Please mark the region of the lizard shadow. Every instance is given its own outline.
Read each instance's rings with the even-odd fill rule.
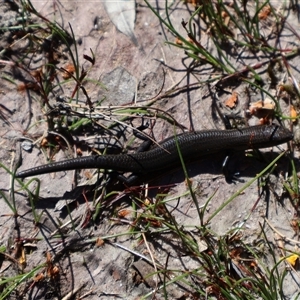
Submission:
[[[262,153],[254,151],[248,152],[250,156],[246,156],[244,151],[240,151],[232,154],[227,162],[225,167],[226,171],[229,175],[229,178],[225,178],[223,165],[227,154],[222,154],[220,153],[212,155],[208,155],[196,161],[186,163],[185,165],[189,178],[192,178],[202,174],[206,174],[211,175],[211,179],[218,178],[222,178],[227,181],[228,184],[235,184],[235,179],[230,180],[233,175],[238,174],[238,178],[245,182],[249,178],[253,178],[271,163],[279,154],[275,152],[266,152]],[[150,182],[154,182],[158,185],[164,184],[180,183],[186,179],[182,168],[178,168],[176,169],[170,170]],[[287,157],[282,157],[277,163],[277,167],[275,171],[288,171],[289,161]]]
[[[120,182],[115,184],[110,188],[115,191],[124,192],[124,197],[132,191],[134,187],[138,188],[140,184],[147,183],[152,187],[150,190],[150,196],[156,195],[155,194],[160,187],[165,186],[175,185],[186,180],[185,175],[181,167],[166,169],[159,173],[150,173],[137,178],[137,181],[133,183],[133,187],[129,187],[125,184]],[[229,174],[239,173],[241,179],[247,181],[247,178],[253,178],[259,173],[274,159],[279,155],[275,152],[266,152],[262,153],[256,157],[248,157],[243,154],[246,153],[242,151],[240,152],[236,152],[231,155],[226,167],[228,170]],[[226,154],[224,153],[217,153],[219,154],[208,155],[197,160],[189,162],[185,165],[189,178],[193,178],[199,175],[208,174],[211,180],[220,179],[225,181],[225,177],[222,173],[222,167]],[[89,193],[93,194],[93,192],[95,185],[89,186],[79,186],[70,191],[66,191],[61,197],[46,197],[37,202],[36,208],[45,209],[54,208],[57,202],[62,200],[67,201],[73,199],[74,204],[70,204],[70,208],[75,207],[80,203],[84,201],[83,193],[88,200]],[[284,171],[288,171],[289,165],[288,157],[282,157],[277,163],[277,167],[274,172]],[[61,210],[61,217],[65,217],[68,213],[67,210]],[[234,184],[234,181],[230,182],[227,181],[230,184]]]

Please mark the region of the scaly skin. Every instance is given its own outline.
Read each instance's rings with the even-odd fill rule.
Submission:
[[[16,176],[21,178],[54,172],[88,168],[110,169],[116,171],[131,172],[135,174],[143,174],[152,173],[180,165],[179,149],[184,160],[191,161],[209,154],[231,150],[242,150],[264,148],[275,146],[289,141],[293,138],[293,134],[288,130],[277,125],[264,125],[260,126],[254,126],[241,129],[223,130],[206,130],[179,134],[162,141],[159,145],[148,151],[131,154],[92,156],[81,157],[40,166],[19,172]]]

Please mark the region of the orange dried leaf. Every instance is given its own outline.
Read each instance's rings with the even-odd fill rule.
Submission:
[[[57,266],[53,266],[52,264],[48,266],[47,271],[47,275],[49,278],[53,278],[57,276],[59,273],[59,268]]]
[[[187,38],[188,42],[189,42],[193,44],[194,44],[194,41],[190,38],[189,37]]]
[[[263,110],[267,110],[274,111],[276,106],[275,102],[273,100],[266,98],[268,99],[262,100],[260,100],[256,102],[252,103],[251,104],[249,108],[250,113],[251,115],[256,113],[258,111]]]
[[[99,238],[97,238],[96,242],[96,246],[99,247],[103,246],[105,242],[104,241],[103,239]]]
[[[233,108],[236,106],[238,100],[238,96],[237,92],[233,92],[231,96],[225,101],[225,105],[230,108],[232,109]]]
[[[262,125],[270,124],[270,119],[269,115],[267,115],[264,117],[259,119],[259,124]]]
[[[46,261],[47,263],[51,263],[51,255],[48,251],[46,254]]]
[[[184,2],[189,3],[196,7],[200,4],[200,1],[198,0],[187,0]]]
[[[250,266],[253,268],[257,268],[258,266],[257,262],[254,260],[253,259],[250,263]]]
[[[221,15],[223,19],[227,17],[228,15],[229,14],[225,11],[223,11],[222,10]]]
[[[290,223],[291,226],[296,233],[300,232],[299,231],[299,220],[297,219],[292,219]]]
[[[52,271],[51,274],[52,278],[57,276],[58,274],[59,276],[59,267],[55,266],[54,266],[51,271]]]
[[[27,88],[25,83],[20,83],[17,87],[17,91],[25,91],[26,89]]]
[[[53,265],[51,255],[48,251],[46,254],[46,261],[47,267],[46,274],[47,272],[47,277],[52,278],[53,278],[58,275],[59,271],[59,268]]]
[[[82,149],[81,148],[77,148],[76,151],[76,152],[78,156],[82,156],[83,154]]]
[[[293,120],[294,123],[297,122],[297,113],[293,105],[291,105],[290,108],[290,115]]]
[[[222,11],[221,15],[223,20],[224,20],[224,24],[227,26],[228,26],[230,21],[230,17],[227,12],[223,11]]]
[[[183,43],[178,37],[176,37],[175,42],[175,44],[180,45],[184,44]]]
[[[150,220],[149,218],[149,221],[153,227],[159,228],[162,227],[162,223],[160,221],[156,220]]]
[[[117,281],[121,279],[121,276],[118,270],[114,270],[112,274],[112,275],[115,281],[116,280]]]
[[[38,70],[34,70],[29,73],[35,78],[38,79],[42,78],[41,77],[42,70],[40,69],[36,69]]]
[[[244,250],[240,247],[235,247],[237,248],[232,249],[229,254],[231,255],[229,256],[233,259],[240,259],[241,254],[243,251]]]
[[[265,5],[262,9],[258,15],[258,16],[260,20],[264,20],[267,19],[267,18],[271,12],[271,8],[270,5]]]
[[[41,142],[41,147],[47,147],[48,143],[48,142],[47,138],[43,138]]]
[[[72,64],[71,63],[67,64],[67,65],[63,67],[62,72],[62,76],[64,79],[68,79],[73,76],[71,76],[75,71],[75,66]]]
[[[25,250],[22,246],[21,253],[21,255],[19,259],[19,263],[23,266],[26,266],[26,259]]]
[[[122,209],[124,210],[120,210],[118,213],[118,216],[121,218],[123,218],[127,216],[129,213],[130,215],[130,211],[126,209]]]
[[[89,171],[84,171],[84,176],[88,179],[92,179],[93,177],[93,173],[92,173]]]
[[[43,273],[39,273],[38,275],[37,273],[33,279],[35,282],[39,282],[43,280],[45,278]]]

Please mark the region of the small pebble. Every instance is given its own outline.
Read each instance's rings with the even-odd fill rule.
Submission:
[[[25,141],[23,141],[21,145],[22,149],[28,152],[32,152],[31,151],[33,147],[33,146],[32,142],[31,142],[27,140]]]

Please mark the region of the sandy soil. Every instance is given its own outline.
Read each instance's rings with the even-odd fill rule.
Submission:
[[[145,276],[155,271],[152,265],[131,251],[144,255],[151,261],[150,251],[157,262],[164,266],[168,258],[168,270],[195,270],[199,263],[194,257],[186,254],[179,238],[168,234],[146,234],[143,242],[134,235],[120,235],[130,230],[131,214],[120,221],[117,213],[125,209],[131,211],[131,200],[120,192],[120,200],[113,203],[105,202],[103,210],[96,221],[92,222],[89,218],[94,209],[93,197],[95,186],[88,182],[92,171],[82,171],[75,178],[74,171],[40,175],[40,199],[35,203],[37,214],[41,214],[40,225],[35,227],[31,206],[26,193],[16,184],[13,191],[9,174],[1,167],[0,172],[0,189],[11,201],[15,200],[19,216],[16,221],[9,206],[1,198],[0,207],[1,214],[0,223],[1,245],[8,247],[10,254],[18,260],[17,248],[21,243],[26,255],[25,272],[46,261],[46,253],[49,253],[59,271],[59,279],[38,281],[30,288],[24,283],[10,299],[44,299],[62,299],[73,290],[72,300],[84,295],[89,299],[139,299],[148,293],[156,299],[164,299],[162,290],[153,292],[161,283],[161,276]],[[78,55],[81,66],[90,67],[83,55],[91,55],[91,48],[97,60],[87,76],[103,83],[107,89],[90,84],[85,85],[89,96],[94,102],[106,96],[102,105],[123,105],[135,102],[139,105],[146,105],[153,98],[180,82],[180,87],[210,78],[213,69],[200,66],[192,73],[187,74],[185,66],[191,63],[182,50],[165,44],[165,40],[175,41],[174,37],[163,27],[142,1],[137,1],[137,13],[134,32],[138,45],[116,29],[100,2],[66,1],[62,2],[32,1],[39,13],[51,20],[55,20],[70,32],[70,24],[77,42]],[[35,122],[45,120],[45,110],[34,90],[18,90],[15,84],[3,79],[4,76],[13,78],[18,84],[28,79],[28,74],[7,64],[1,64],[1,109],[0,147],[1,163],[10,169],[22,157],[21,170],[46,163],[46,159],[40,148],[40,137],[47,136],[46,122]],[[277,172],[268,179],[270,191],[260,194],[257,181],[250,186],[211,220],[210,229],[220,236],[239,225],[243,227],[244,240],[250,243],[259,243],[261,225],[271,242],[277,247],[273,230],[265,223],[265,218],[284,235],[293,239],[298,239],[290,224],[295,212],[283,188],[283,178],[289,168],[288,159],[283,158],[277,165]],[[186,89],[169,97],[158,99],[153,106],[168,113],[188,130],[215,128],[225,128],[212,107],[213,87],[203,83],[196,89]],[[245,183],[228,184],[221,172],[222,155],[188,165],[189,174],[201,207],[213,195],[207,207],[207,218],[233,194],[243,187]],[[181,171],[175,171],[151,182],[152,186],[173,184],[167,191],[168,206],[179,226],[190,226],[193,236],[197,237],[196,227],[200,225],[198,215]],[[264,161],[234,155],[228,168],[241,170],[241,178],[248,182],[267,165]],[[10,26],[16,24],[17,9],[14,5],[2,0],[0,7],[0,26]],[[190,286],[175,284],[167,286],[168,299],[196,299]],[[248,97],[243,82],[226,82],[225,91],[238,91],[240,101],[234,112],[239,112],[242,117]],[[175,26],[183,32],[180,24],[183,19],[188,20],[191,7],[180,2],[172,8],[171,18]],[[155,139],[159,141],[174,134],[174,126],[159,118],[153,129]],[[298,279],[289,274],[285,281],[285,292],[288,300],[299,288]],[[13,61],[19,49],[28,46],[24,40],[13,46],[11,52],[2,52],[1,60]],[[12,277],[17,271],[14,262],[7,259],[1,264],[1,274]],[[57,96],[71,96],[75,83],[57,89],[49,100],[54,104]],[[70,201],[74,227],[70,224],[60,230],[66,239],[54,238],[59,226],[71,220],[65,205],[66,201]],[[6,49],[16,40],[11,32],[5,32],[0,39],[0,49]],[[245,64],[257,63],[257,57],[246,55],[235,64],[241,70]],[[284,32],[282,37],[283,49],[300,44]],[[70,59],[62,47],[58,66],[66,66]],[[299,28],[296,12],[290,11],[289,21],[297,32]],[[293,67],[298,81],[298,57],[288,61]],[[43,53],[36,53],[33,58],[37,67],[43,60]],[[54,156],[57,161],[69,156],[67,151],[60,151]],[[269,162],[281,150],[267,150]],[[261,100],[261,94],[251,91],[251,101]],[[270,82],[265,67],[258,71],[264,79]],[[116,236],[100,246],[94,241],[100,242],[105,236]],[[202,32],[202,44],[208,48],[212,47]],[[24,141],[30,141],[31,151],[25,151]],[[229,96],[224,93],[219,94],[221,102]],[[155,191],[149,191],[149,198],[156,196]],[[275,94],[275,89],[270,87],[270,93]],[[271,261],[266,253],[265,262]],[[136,120],[134,125],[139,126],[140,120]],[[289,104],[282,104],[284,110]],[[37,185],[32,182],[30,189]],[[87,203],[82,195],[87,195]],[[251,211],[257,200],[256,208]],[[283,72],[278,77],[284,78]]]

